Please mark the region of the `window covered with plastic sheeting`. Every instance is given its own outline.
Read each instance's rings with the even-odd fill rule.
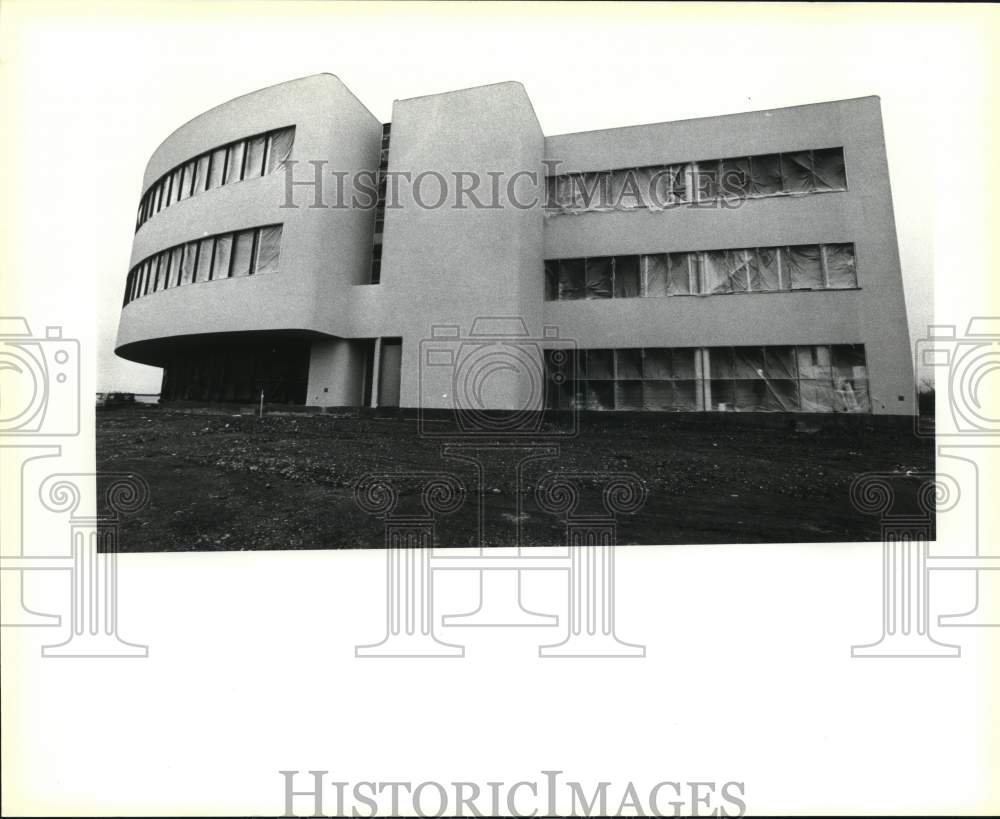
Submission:
[[[544,298],[547,300],[556,300],[559,296],[559,262],[555,260],[546,260],[544,263],[544,272],[545,276],[544,287]]]
[[[629,209],[644,206],[646,202],[646,193],[640,187],[636,170],[635,168],[613,170],[610,174],[610,204],[617,209]]]
[[[696,169],[694,173],[694,188],[697,201],[701,202],[716,200],[720,194],[720,160],[703,160],[696,163]]]
[[[198,246],[198,242],[190,242],[181,249],[183,253],[182,259],[180,265],[180,275],[179,284],[182,285],[193,283],[195,279]]]
[[[208,189],[212,189],[222,186],[225,176],[225,169],[227,152],[225,148],[220,148],[211,153],[210,160],[210,167],[208,177]]]
[[[279,263],[282,234],[282,225],[273,225],[259,228],[257,235],[257,247],[254,265],[254,274],[257,275],[277,272],[279,268]]]
[[[212,255],[214,242],[214,238],[208,238],[200,241],[197,259],[197,264],[194,277],[196,281],[202,282],[210,280],[211,276]]]
[[[829,149],[813,150],[814,185],[817,190],[845,190],[847,186],[843,149],[838,147]]]
[[[239,142],[230,145],[227,151],[227,160],[224,184],[231,184],[242,180],[243,165],[245,157],[245,142]]]
[[[170,286],[179,286],[181,283],[183,258],[184,256],[184,246],[180,245],[173,248],[170,252],[170,265],[169,272]]]
[[[586,258],[586,299],[611,298],[613,293],[612,272],[612,257]]]
[[[642,348],[624,348],[614,350],[615,360],[615,379],[641,380],[643,376]]]
[[[578,352],[579,376],[587,379],[614,380],[614,351],[610,349],[591,349]]]
[[[787,274],[791,289],[822,289],[824,285],[824,277],[820,249],[819,245],[799,245],[782,248],[782,269]]]
[[[813,172],[812,151],[799,151],[781,154],[781,168],[783,192],[788,193],[807,193],[815,189],[815,182]]]
[[[857,275],[855,265],[854,245],[847,243],[842,244],[831,244],[823,246],[824,260],[827,273],[827,287],[837,289],[857,287]]]
[[[252,271],[252,260],[254,231],[241,231],[235,234],[232,253],[232,259],[230,271],[230,278],[242,277],[250,275]]]
[[[651,254],[569,260],[546,260],[545,265],[546,299],[659,297],[690,294],[707,295],[738,293],[759,293],[787,290],[849,289],[858,287],[853,245],[849,243],[826,245],[803,245],[780,248],[766,247]],[[554,275],[558,286],[552,287]]]
[[[647,297],[664,297],[668,295],[667,272],[668,259],[667,254],[652,254],[639,257],[642,270],[643,282],[642,296]]]
[[[865,353],[863,345],[834,345],[831,349],[831,366],[837,403],[834,411],[847,412],[869,412],[871,408]]]
[[[614,267],[613,271],[614,283],[614,298],[629,298],[641,296],[639,261],[639,257],[634,255],[614,257]]]
[[[584,298],[586,281],[585,272],[585,261],[581,259],[569,259],[559,261],[558,299],[563,300],[572,300]]]
[[[754,196],[767,196],[782,193],[782,180],[780,154],[770,154],[768,155],[757,155],[750,157],[751,179],[751,191]]]
[[[189,197],[193,181],[194,169],[193,163],[189,163],[178,170],[178,177],[179,181],[177,199],[182,200]]]
[[[269,137],[267,172],[270,173],[279,168],[281,164],[289,159],[294,141],[295,127],[289,127],[273,132]]]
[[[232,234],[224,234],[226,235],[217,236],[215,240],[214,257],[212,271],[212,280],[225,279],[229,277],[230,258],[232,249]]]
[[[262,135],[250,139],[247,144],[244,179],[250,179],[263,176],[265,168],[265,157],[267,142],[267,137]]]
[[[210,155],[206,154],[198,159],[195,164],[194,180],[193,184],[192,195],[196,195],[205,191],[209,173]]]
[[[723,197],[734,198],[741,198],[749,196],[752,191],[750,163],[750,157],[735,157],[721,160],[720,192]]]

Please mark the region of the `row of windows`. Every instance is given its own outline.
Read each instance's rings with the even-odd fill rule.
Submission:
[[[153,184],[142,198],[137,218],[136,230],[158,212],[177,202],[214,188],[271,173],[289,158],[294,140],[295,127],[287,127],[237,141],[204,153],[170,171]]]
[[[692,202],[713,202],[721,198],[742,198],[847,190],[843,148],[832,148],[719,159],[701,160],[697,162],[556,175],[548,178],[546,208],[558,210],[615,210],[645,207],[664,208]]]
[[[649,297],[799,290],[848,289],[858,287],[854,244],[839,243],[634,255],[606,256],[545,261],[545,299],[552,300]]]
[[[550,409],[680,411],[710,410],[751,411],[869,412],[870,404],[864,345],[797,346],[546,350],[547,389],[546,404]]]
[[[279,265],[282,225],[278,224],[216,235],[172,247],[151,256],[136,265],[128,274],[123,305],[156,291],[198,282],[278,272]]]

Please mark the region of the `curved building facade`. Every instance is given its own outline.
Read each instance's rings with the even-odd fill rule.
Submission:
[[[840,412],[913,413],[913,376],[879,104],[877,97],[545,138],[522,85],[505,83],[395,102],[391,126],[379,122],[333,75],[318,75],[267,88],[212,109],[179,128],[153,153],[144,176],[117,344],[119,356],[164,368],[163,400],[286,402],[315,406],[394,406],[430,408]]]

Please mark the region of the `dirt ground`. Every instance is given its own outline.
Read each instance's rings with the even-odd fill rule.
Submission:
[[[552,458],[525,463],[519,482],[515,467],[529,450],[484,447],[477,455],[483,468],[482,492],[472,462],[443,455],[441,441],[420,436],[415,418],[332,415],[242,415],[232,409],[178,409],[141,405],[97,412],[97,466],[100,473],[136,472],[150,484],[150,504],[122,522],[121,551],[296,549],[374,547],[384,543],[384,523],[357,506],[353,487],[369,473],[452,473],[467,489],[460,509],[438,520],[436,542],[442,546],[514,545],[518,522],[522,545],[562,545],[564,523],[535,504],[535,484],[553,471],[596,473],[585,481],[579,513],[600,514],[603,473],[633,473],[643,482],[649,497],[638,513],[618,516],[618,543],[696,543],[879,540],[879,519],[855,510],[849,499],[849,485],[859,473],[878,470],[908,481],[907,473],[933,470],[933,441],[917,438],[905,429],[880,429],[856,423],[852,428],[802,422],[789,426],[692,422],[669,418],[648,423],[611,423],[586,429],[575,438],[544,441],[559,448]],[[401,478],[398,513],[419,512],[419,495],[413,483]]]

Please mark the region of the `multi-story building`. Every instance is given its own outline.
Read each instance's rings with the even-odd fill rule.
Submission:
[[[119,356],[164,368],[163,400],[285,402],[315,406],[480,407],[486,409],[576,408],[614,410],[836,411],[910,414],[915,410],[912,365],[878,97],[546,137],[522,85],[510,82],[394,102],[391,126],[380,122],[332,75],[317,75],[264,89],[218,106],[177,129],[154,153],[146,168],[117,344]]]

